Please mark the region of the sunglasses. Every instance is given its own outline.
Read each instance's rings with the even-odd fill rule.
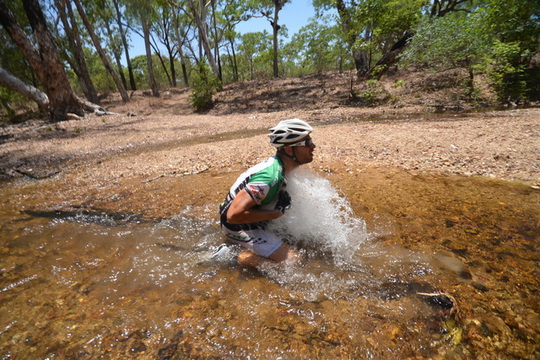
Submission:
[[[292,147],[299,146],[306,146],[308,147],[313,145],[313,141],[312,138],[308,138],[302,141],[291,144],[288,146],[294,146]]]

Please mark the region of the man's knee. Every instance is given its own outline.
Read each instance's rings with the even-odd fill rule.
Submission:
[[[290,260],[299,260],[299,256],[298,252],[293,249],[289,246],[285,244],[282,244],[276,251],[271,254],[268,258],[277,262],[280,262]]]

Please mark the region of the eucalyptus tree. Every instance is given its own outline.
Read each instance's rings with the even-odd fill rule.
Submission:
[[[399,39],[409,36],[408,30],[418,21],[421,14],[422,6],[427,2],[424,0],[315,0],[314,4],[318,12],[335,7],[338,14],[338,22],[342,30],[345,39],[349,46],[355,65],[358,77],[365,77],[374,65],[374,58],[378,55],[388,52]]]
[[[201,0],[197,2],[193,0],[187,0],[187,9],[186,13],[190,14],[197,27],[198,31],[199,44],[200,48],[204,50],[204,53],[209,64],[213,72],[217,76],[219,76],[219,68],[211,46],[210,41],[207,22],[207,16],[208,12],[206,0]]]
[[[273,60],[273,74],[274,78],[279,78],[279,40],[278,38],[279,32],[282,27],[279,23],[279,13],[288,2],[289,4],[291,0],[258,0],[254,2],[252,6],[264,16],[269,22],[272,27]]]
[[[402,54],[401,58],[403,63],[413,63],[428,64],[432,69],[443,70],[455,68],[464,68],[468,74],[466,85],[468,95],[473,95],[475,71],[484,60],[491,46],[492,40],[489,34],[483,30],[483,14],[478,12],[468,13],[452,13],[440,18],[427,17],[416,27],[414,36],[410,44]]]
[[[441,17],[453,12],[467,11],[465,4],[473,4],[472,0],[314,0],[314,4],[318,12],[335,7],[338,13],[339,22],[355,63],[358,77],[380,77],[388,68],[397,63],[399,54],[404,50],[414,35],[413,29],[425,13],[432,18]],[[376,63],[375,58],[380,58]]]
[[[239,34],[235,30],[236,25],[243,21],[247,20],[251,17],[252,5],[249,1],[241,0],[232,0],[222,1],[210,0],[212,11],[212,35],[211,39],[213,43],[215,55],[218,65],[220,73],[220,80],[223,81],[221,58],[221,49],[225,48],[228,53],[231,64],[234,82],[238,80],[238,68],[236,56],[236,40]]]
[[[316,20],[314,18],[305,26],[300,29],[285,46],[282,52],[286,54],[289,58],[289,63],[298,65],[301,69],[302,74],[332,70],[343,70],[344,64],[349,55],[345,44],[337,25],[333,23],[333,16],[326,16]]]
[[[488,75],[499,100],[504,103],[517,102],[525,96],[527,82],[530,87],[536,87],[536,92],[540,91],[538,81],[532,80],[534,74],[531,70],[529,79],[526,70],[529,66],[529,60],[538,51],[540,35],[540,2],[515,0],[485,0],[459,7],[457,2],[447,2],[445,7],[441,1],[435,1],[424,18],[414,30],[415,35],[402,56],[404,62],[428,63],[435,67],[461,67],[467,69],[469,76],[467,83],[469,93],[473,93],[474,75],[480,70]]]
[[[155,22],[153,22],[153,28],[160,42],[164,45],[168,55],[170,74],[167,72],[170,87],[176,87],[176,79],[175,56],[176,58],[178,44],[175,40],[175,33],[174,28],[176,23],[176,13],[178,9],[164,5],[157,8],[157,18]],[[160,60],[163,57],[158,53]]]
[[[223,19],[224,26],[223,31],[223,36],[227,42],[226,49],[229,53],[229,57],[231,62],[231,66],[233,81],[237,82],[239,79],[237,55],[236,57],[237,46],[236,41],[239,35],[235,30],[235,26],[240,23],[240,22],[249,18],[247,14],[248,9],[245,2],[234,0],[226,1],[226,5],[220,15]]]
[[[384,74],[391,66],[396,64],[399,60],[399,55],[404,51],[411,41],[415,33],[414,30],[415,27],[423,17],[415,17],[414,21],[408,23],[408,29],[404,31],[402,36],[394,42],[388,50],[383,54],[381,58],[370,70],[367,74],[368,77],[374,77],[378,78]],[[449,14],[459,12],[468,13],[471,7],[474,7],[478,1],[472,0],[430,0],[425,2],[424,10],[426,9],[424,16],[427,16],[433,19],[441,18]]]
[[[241,42],[238,47],[240,58],[240,62],[246,64],[247,69],[246,69],[249,74],[249,80],[256,79],[256,72],[265,73],[265,65],[268,64],[269,56],[271,49],[272,39],[269,33],[265,30],[262,32],[252,32],[241,35]]]
[[[49,30],[42,10],[37,0],[22,0],[26,20],[31,28],[31,34],[26,33],[16,17],[4,0],[0,0],[0,23],[9,36],[11,40],[21,51],[37,76],[44,91],[38,91],[24,92],[20,86],[22,82],[15,82],[11,89],[20,93],[34,100],[40,107],[48,112],[53,120],[65,120],[70,112],[80,116],[84,116],[84,110],[96,111],[98,106],[77,97],[70,84],[63,64],[58,55],[58,51],[53,38]],[[1,79],[6,79],[6,72],[0,72]],[[35,47],[31,39],[35,40],[37,44]]]
[[[86,1],[86,12],[94,26],[94,28],[100,29],[99,31],[103,42],[106,46],[114,58],[119,76],[125,89],[129,88],[128,87],[121,61],[122,54],[123,54],[121,34],[119,32],[117,27],[115,26],[116,22],[115,10],[112,3],[107,0],[95,0],[90,2]]]
[[[95,104],[99,103],[99,99],[87,65],[86,56],[85,58],[83,40],[79,30],[79,24],[71,6],[70,1],[64,0],[55,0],[54,3],[62,24],[64,33],[69,46],[66,46],[65,53],[71,67],[78,77],[81,88],[87,99]],[[73,59],[67,55],[67,49],[70,49],[72,54]]]
[[[127,39],[127,32],[123,23],[123,15],[121,9],[121,5],[124,9],[125,5],[120,3],[121,0],[112,0],[114,7],[116,16],[115,18],[118,28],[124,50],[130,83],[131,90],[136,90],[136,84],[133,73],[133,68],[131,64],[131,59],[129,51],[129,45]]]
[[[23,96],[15,90],[9,90],[18,86],[7,84],[12,81],[19,82],[21,90],[28,86],[30,91],[38,91],[36,95],[41,96],[47,103],[49,98],[41,91],[36,89],[37,81],[34,73],[21,52],[11,41],[7,33],[0,28],[0,68],[0,103],[4,108],[10,118],[15,116],[15,112],[13,103],[21,99],[35,97],[30,94]],[[41,99],[36,98],[37,102]],[[42,108],[47,107],[43,104]],[[15,12],[19,9],[13,9]]]
[[[151,38],[151,24],[157,17],[155,9],[158,4],[155,0],[126,0],[126,11],[133,15],[133,19],[137,21],[142,31],[142,35],[144,40],[145,51],[147,63],[147,70],[148,80],[153,96],[158,97],[159,93],[157,82],[154,75],[153,66],[152,52],[150,40]],[[136,24],[132,24],[133,27]]]
[[[180,61],[184,82],[186,86],[189,86],[189,79],[187,65],[189,61],[188,57],[184,51],[184,46],[189,46],[190,42],[189,36],[190,36],[192,28],[192,23],[187,16],[180,11],[175,11],[174,22],[174,40],[177,44],[177,51]]]
[[[364,76],[367,72],[369,68],[367,50],[358,45],[357,42],[361,42],[369,37],[369,24],[364,24],[355,17],[356,9],[361,3],[366,3],[362,0],[357,1],[355,0],[314,0],[314,5],[318,13],[322,13],[323,11],[335,8],[338,14],[339,23],[352,55],[358,76]]]
[[[89,19],[86,13],[80,0],[73,0],[83,23],[87,31],[91,38],[95,48],[99,55],[108,73],[110,74],[114,81],[124,103],[125,102],[129,102],[130,100],[126,90],[120,78],[112,66],[107,55],[102,46],[100,40],[97,35],[92,24]]]
[[[17,92],[22,95],[34,101],[40,109],[48,110],[49,105],[50,105],[48,96],[45,93],[31,85],[24,82],[17,77],[13,75],[8,71],[0,67],[0,85]],[[2,97],[2,101],[3,105],[9,113],[14,113],[14,111],[9,104],[7,100]]]

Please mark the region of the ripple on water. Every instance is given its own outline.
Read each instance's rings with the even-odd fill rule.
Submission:
[[[520,342],[515,329],[519,329],[521,338],[538,339],[529,319],[538,319],[533,303],[526,310],[519,299],[503,302],[508,293],[491,290],[497,286],[513,289],[513,279],[503,279],[504,261],[517,267],[537,261],[529,246],[522,251],[518,228],[534,241],[536,231],[528,220],[532,210],[512,207],[512,218],[521,224],[509,223],[489,206],[483,214],[480,201],[468,199],[468,203],[451,200],[463,217],[444,213],[439,228],[432,229],[438,215],[434,210],[426,211],[425,219],[417,212],[414,219],[406,219],[407,211],[414,212],[418,208],[401,209],[409,202],[406,198],[394,207],[400,215],[379,214],[390,226],[374,226],[355,214],[349,201],[325,179],[308,172],[299,172],[290,178],[288,188],[295,200],[288,215],[273,225],[275,231],[289,234],[288,241],[301,247],[304,261],[299,265],[286,264],[262,267],[259,272],[232,265],[227,261],[210,261],[209,254],[223,240],[213,211],[196,211],[208,215],[201,218],[191,217],[189,210],[158,223],[146,223],[116,214],[81,213],[63,214],[28,212],[2,212],[0,298],[0,340],[3,358],[23,356],[30,353],[40,358],[55,357],[146,356],[152,358],[180,356],[205,357],[310,359],[315,358],[393,358],[451,356],[466,358],[473,350],[489,354],[488,340],[495,336]],[[396,239],[429,236],[437,232],[450,247],[445,253],[407,249],[396,245]],[[491,237],[489,253],[479,239],[485,234]],[[497,312],[488,317],[475,311],[496,307]],[[489,216],[497,216],[497,234],[488,224]],[[532,291],[538,288],[524,277],[521,286]],[[470,221],[480,221],[476,234],[470,234]],[[488,290],[480,290],[470,284],[483,280]],[[509,306],[522,323],[511,323]],[[433,200],[439,210],[445,208],[438,194]],[[466,234],[469,247],[460,246],[461,234]],[[434,297],[453,289],[452,298]],[[499,261],[488,262],[488,254],[497,254]],[[470,254],[487,255],[481,262]],[[448,307],[447,299],[456,300],[455,306]],[[415,227],[403,226],[417,218]],[[504,254],[510,251],[517,255],[514,259]],[[448,183],[441,186],[450,194]],[[404,232],[419,229],[421,234]],[[424,201],[420,196],[410,202]]]

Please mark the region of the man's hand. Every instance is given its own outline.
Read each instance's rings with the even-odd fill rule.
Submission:
[[[288,192],[284,190],[281,190],[278,194],[278,200],[275,209],[279,210],[283,215],[291,206],[291,198]]]

